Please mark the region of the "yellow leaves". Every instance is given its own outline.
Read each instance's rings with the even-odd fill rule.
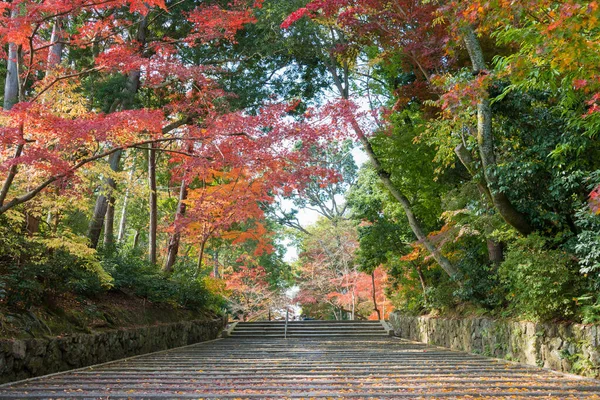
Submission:
[[[32,240],[41,244],[50,249],[61,250],[65,251],[75,256],[83,262],[86,269],[96,274],[103,286],[108,288],[112,287],[113,278],[104,270],[98,259],[96,250],[89,247],[86,238],[81,237],[66,229],[60,233],[60,237],[52,237],[48,238],[34,237]]]
[[[64,118],[76,118],[81,117],[88,113],[89,109],[89,102],[83,94],[79,81],[75,79],[66,79],[56,82],[39,97],[40,101],[48,106],[53,113]],[[44,88],[52,82],[52,73],[47,78],[40,83],[39,87]]]

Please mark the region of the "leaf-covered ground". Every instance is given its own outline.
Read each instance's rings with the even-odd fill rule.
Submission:
[[[351,339],[347,337],[336,339],[225,339],[152,354],[0,388],[0,398],[24,398],[65,399],[69,398],[138,399],[146,398],[243,399],[269,398],[274,399],[333,399],[350,398],[373,399],[429,399],[525,399],[532,398],[555,399],[600,399],[600,381],[568,376],[540,369],[390,338]]]

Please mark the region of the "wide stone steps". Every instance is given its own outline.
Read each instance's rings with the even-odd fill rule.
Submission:
[[[328,337],[332,338],[340,336],[346,337],[350,336],[359,337],[380,337],[389,336],[389,332],[380,321],[289,321],[287,325],[287,335],[286,332],[285,322],[281,321],[264,322],[243,322],[237,323],[233,329],[228,334],[228,336],[243,338],[261,337],[262,338],[301,337],[313,338],[318,337]]]
[[[600,381],[579,379],[540,369],[437,348],[389,337],[370,336],[365,338],[338,335],[334,337],[271,338],[257,337],[245,338],[233,337],[128,359],[99,366],[0,387],[0,399],[301,399],[533,399],[600,399]]]

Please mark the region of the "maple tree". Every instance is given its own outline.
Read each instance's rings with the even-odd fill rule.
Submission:
[[[523,0],[519,1],[326,0],[294,1],[49,0],[41,2],[15,0],[0,4],[0,75],[5,82],[0,113],[0,246],[8,256],[0,259],[2,279],[26,283],[25,272],[40,281],[45,267],[68,257],[75,271],[96,276],[104,287],[124,285],[123,258],[136,259],[159,282],[190,283],[229,297],[231,307],[247,318],[261,317],[271,298],[291,283],[291,265],[283,261],[282,240],[286,234],[302,247],[296,267],[301,290],[297,299],[322,316],[381,318],[392,308],[385,295],[413,313],[470,302],[492,311],[513,304],[524,309],[528,298],[542,299],[544,293],[529,293],[517,276],[544,276],[538,270],[552,254],[568,254],[553,271],[582,292],[564,297],[593,293],[598,284],[599,120],[597,25],[599,9],[596,1]],[[299,209],[314,209],[325,218],[312,227],[299,220]],[[370,161],[357,169],[355,141]],[[128,279],[146,275],[137,266]],[[296,229],[293,235],[275,223]]]

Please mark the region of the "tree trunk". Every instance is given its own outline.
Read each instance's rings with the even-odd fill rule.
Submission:
[[[18,65],[19,52],[17,44],[13,43],[9,43],[8,47],[7,68],[4,92],[4,102],[3,104],[4,110],[9,110],[19,101],[19,88]],[[11,13],[11,17],[15,19],[18,15],[18,11],[17,8],[14,8]]]
[[[503,243],[487,238],[487,246],[489,258],[490,262],[495,265],[499,265],[504,259],[504,247]]]
[[[51,73],[54,68],[61,63],[64,46],[62,34],[63,30],[62,25],[62,20],[59,16],[54,23],[52,32],[51,41],[52,44],[49,50],[47,59],[46,76],[47,78]]]
[[[118,238],[117,239],[119,243],[123,242],[125,236],[127,217],[127,208],[128,202],[130,195],[131,190],[131,186],[133,182],[133,178],[135,170],[135,157],[129,173],[127,188],[124,196],[119,228]]]
[[[179,248],[181,233],[176,230],[170,237],[168,245],[168,251],[167,258],[165,264],[163,268],[163,272],[170,274],[176,261]],[[177,210],[175,215],[174,222],[175,223],[181,218],[185,215],[186,207],[185,201],[187,197],[187,184],[183,179],[180,186],[179,196],[179,200]]]
[[[115,197],[116,183],[113,178],[107,178],[108,190],[108,201],[105,220],[104,233],[104,246],[108,247],[114,245],[114,227],[115,205]],[[122,152],[118,151],[109,156],[109,162],[111,170],[117,172],[119,169],[119,165]]]
[[[88,228],[88,238],[90,242],[90,247],[95,249],[98,245],[102,228],[104,224],[104,217],[105,217],[108,204],[108,200],[106,196],[102,195],[99,195],[96,202],[90,222]]]
[[[425,305],[427,302],[426,287],[425,280],[423,274],[419,265],[415,263],[415,268],[417,272],[422,288],[423,294],[423,298]]]
[[[139,230],[136,230],[134,235],[133,248],[136,249],[138,247],[140,234]]]
[[[373,299],[374,309],[376,312],[378,316],[378,319],[381,320],[381,313],[379,309],[378,308],[376,296],[376,292],[375,275],[375,271],[374,271],[371,273],[372,283]]]
[[[40,218],[31,214],[31,213],[27,212],[25,216],[26,218],[26,229],[28,236],[32,237],[32,236],[39,231]]]
[[[205,240],[201,242],[199,252],[197,264],[197,273],[200,273],[201,270],[203,265],[203,259],[206,241],[207,240]]]
[[[10,168],[6,177],[4,183],[0,192],[0,207],[3,205],[5,201],[13,181],[17,173],[18,169],[17,164],[13,164]],[[14,157],[15,159],[21,156],[23,150],[24,144],[18,144],[16,148]]]
[[[493,203],[496,209],[505,221],[512,226],[523,235],[527,235],[533,232],[533,228],[529,223],[525,215],[516,210],[506,195],[500,191],[496,171],[497,166],[494,151],[494,139],[492,129],[492,113],[489,99],[486,96],[479,99],[477,106],[477,140],[484,173],[485,179],[490,190]],[[473,69],[473,73],[478,75],[486,72],[486,65],[482,50],[479,42],[472,27],[469,27],[464,30],[464,41],[472,63]]]
[[[216,249],[213,255],[213,274],[214,278],[220,278],[219,265],[219,253]]]
[[[149,200],[149,237],[148,235],[149,247],[148,259],[152,264],[156,264],[157,260],[157,197],[156,174],[156,157],[155,144],[150,144],[148,151],[148,180],[150,193]]]

